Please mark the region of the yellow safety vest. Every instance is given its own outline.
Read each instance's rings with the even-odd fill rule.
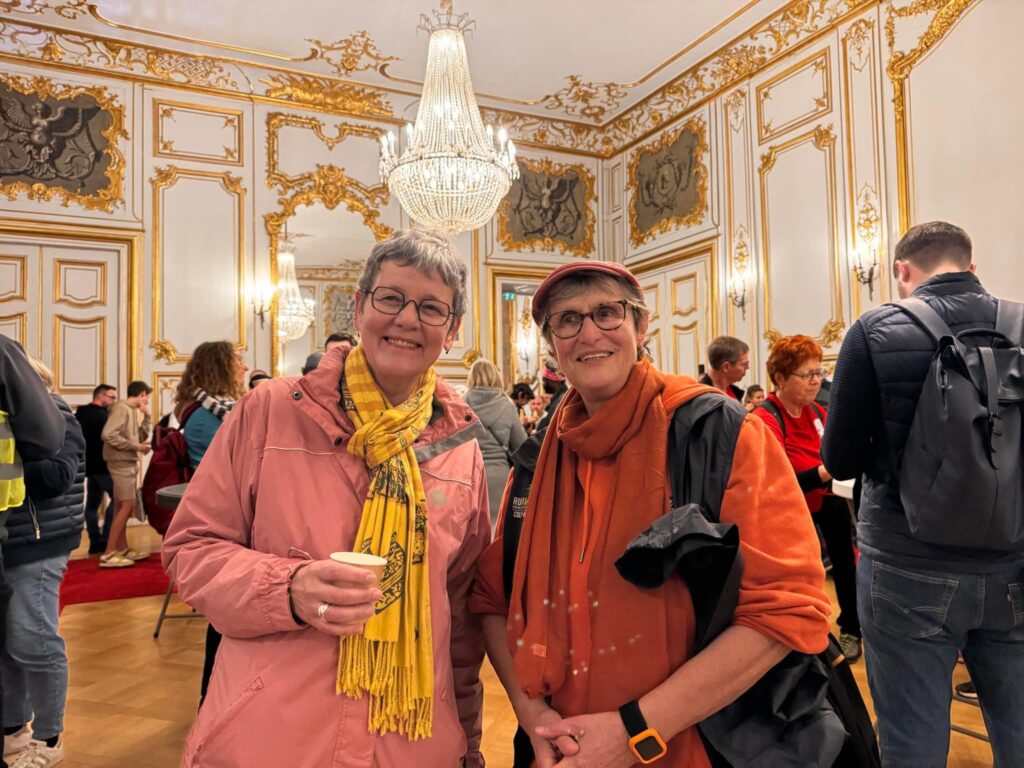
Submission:
[[[25,489],[22,462],[15,448],[15,442],[14,435],[7,418],[7,413],[0,409],[0,512],[13,507],[17,507],[23,504],[25,499]]]

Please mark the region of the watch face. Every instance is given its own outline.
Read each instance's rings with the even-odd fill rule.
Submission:
[[[635,743],[635,747],[636,751],[643,760],[651,760],[662,755],[664,751],[662,745],[654,736],[650,736]]]

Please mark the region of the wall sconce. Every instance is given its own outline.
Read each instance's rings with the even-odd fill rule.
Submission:
[[[249,302],[252,307],[253,311],[259,319],[259,325],[262,330],[265,326],[265,319],[272,306],[275,292],[275,287],[267,281],[250,284],[247,289]]]
[[[747,301],[748,285],[748,274],[746,270],[739,270],[734,272],[731,278],[728,293],[728,297],[732,305],[740,309],[744,320],[746,319],[745,310]]]
[[[869,299],[873,301],[873,285],[878,273],[878,266],[877,249],[870,245],[864,245],[853,252],[852,267],[854,275],[859,283],[868,287]]]

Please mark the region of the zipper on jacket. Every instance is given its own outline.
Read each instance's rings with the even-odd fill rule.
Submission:
[[[30,516],[33,526],[35,535],[34,537],[37,541],[41,539],[41,532],[36,512],[35,506],[31,499],[28,499]]]

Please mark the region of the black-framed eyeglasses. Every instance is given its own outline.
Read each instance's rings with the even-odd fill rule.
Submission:
[[[554,336],[563,340],[573,338],[579,334],[582,329],[584,321],[588,316],[599,329],[609,331],[619,328],[625,321],[627,309],[630,305],[629,300],[620,300],[615,302],[603,303],[586,313],[570,310],[550,314],[545,319],[546,324]]]
[[[816,378],[820,380],[824,378],[826,374],[826,370],[818,369],[817,370],[813,370],[802,373],[793,373],[792,375],[801,379],[806,382]]]
[[[420,321],[427,325],[436,326],[444,326],[455,313],[447,303],[433,299],[426,299],[419,301],[408,299],[402,290],[383,286],[379,286],[368,293],[371,299],[372,306],[378,311],[385,314],[395,316],[400,314],[408,303],[413,303]]]

